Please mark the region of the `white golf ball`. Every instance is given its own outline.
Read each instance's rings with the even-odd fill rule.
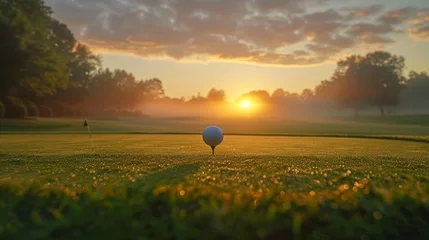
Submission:
[[[206,128],[203,133],[203,139],[206,144],[212,147],[214,147],[220,144],[223,140],[224,136],[222,131],[219,127],[215,126],[210,126]]]

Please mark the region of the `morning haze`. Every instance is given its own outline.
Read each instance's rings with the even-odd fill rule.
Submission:
[[[162,80],[167,94],[173,97],[188,97],[199,92],[206,93],[213,87],[224,89],[228,100],[232,101],[248,90],[265,89],[271,92],[280,87],[292,92],[300,92],[306,88],[313,88],[322,80],[330,77],[338,59],[353,53],[364,53],[378,49],[386,49],[390,52],[404,56],[407,60],[407,67],[416,71],[427,71],[428,67],[424,63],[429,60],[425,52],[429,51],[425,23],[417,24],[419,12],[424,13],[428,5],[423,1],[306,1],[302,0],[288,1],[251,1],[242,0],[211,3],[201,1],[158,1],[150,2],[128,1],[120,3],[113,1],[48,1],[55,11],[54,15],[63,22],[67,23],[77,39],[88,44],[95,50],[100,52],[106,67],[115,68],[119,67],[135,74],[138,79],[157,77]],[[190,86],[185,89],[177,87],[184,83]],[[284,10],[284,16],[272,14]],[[270,53],[264,57],[255,54]],[[257,65],[246,66],[249,62]],[[141,56],[136,58],[127,55]],[[268,66],[276,63],[276,67]]]
[[[350,110],[357,116],[358,112],[378,109],[383,116],[387,107],[389,112],[426,111],[427,99],[413,95],[414,88],[420,88],[413,77],[426,78],[429,45],[427,28],[428,8],[420,1],[395,2],[387,1],[366,2],[312,1],[297,0],[291,1],[265,1],[255,0],[221,1],[64,1],[47,0],[47,5],[52,8],[54,17],[60,21],[57,31],[62,31],[63,36],[56,35],[57,41],[65,38],[71,61],[71,78],[39,87],[32,83],[21,83],[18,88],[11,82],[3,87],[3,91],[14,97],[25,95],[42,104],[41,95],[56,102],[62,108],[55,115],[72,116],[72,111],[84,112],[84,115],[109,115],[113,112],[132,111],[151,116],[247,116],[252,113],[256,116],[288,117],[331,113],[341,115]],[[377,78],[368,85],[359,73],[346,72],[355,63],[349,61],[347,66],[340,67],[336,64],[355,55],[364,56],[375,51],[386,52],[375,56],[376,60],[381,62],[392,57],[395,61],[381,67],[395,78],[391,84]],[[339,75],[334,73],[341,69],[344,80],[342,88],[327,94],[321,92],[326,82],[340,82]],[[347,102],[344,95],[351,88],[362,95],[356,103]],[[212,89],[221,91],[222,97],[215,100],[205,99]],[[218,111],[210,110],[205,104],[223,106]],[[263,92],[263,98],[251,96],[253,91]],[[245,108],[240,107],[244,100],[250,101],[250,106]],[[151,86],[149,79],[157,79],[156,86]],[[64,113],[64,104],[74,109]],[[357,77],[361,83],[351,83]],[[123,73],[116,75],[114,68]],[[384,84],[389,84],[385,89],[380,89]],[[85,80],[78,76],[85,73]],[[372,96],[363,96],[373,91]],[[378,97],[386,99],[371,100]],[[247,94],[249,99],[242,98]]]
[[[0,214],[0,239],[256,239],[429,239],[429,2],[425,0],[61,0],[0,0]]]

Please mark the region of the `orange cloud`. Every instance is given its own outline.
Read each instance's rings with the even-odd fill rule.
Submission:
[[[364,7],[359,9],[355,9],[355,11],[353,11],[352,15],[356,17],[365,17],[369,16],[374,15],[380,12],[383,7],[382,5],[378,4],[377,5],[373,5],[368,7]]]
[[[409,21],[411,25],[408,29],[408,32],[411,37],[419,41],[429,41],[429,8],[425,9],[423,9],[417,12],[413,18]]]
[[[326,10],[318,10],[313,6],[325,6],[334,0],[174,0],[129,0],[125,1],[107,0],[46,0],[49,5],[53,7],[56,17],[70,26],[78,40],[88,44],[94,49],[131,54],[143,57],[166,57],[179,60],[190,59],[219,59],[231,61],[245,61],[250,63],[284,65],[312,65],[326,62],[344,53],[360,47],[364,44],[382,46],[395,42],[390,33],[397,33],[397,26],[402,24],[419,10],[415,8],[403,8],[389,11],[380,15],[384,6],[378,4],[354,8],[330,8]],[[417,39],[428,39],[426,13],[419,12],[420,15],[415,15],[415,22],[409,29],[410,36]],[[377,17],[374,21],[368,22],[369,17]]]

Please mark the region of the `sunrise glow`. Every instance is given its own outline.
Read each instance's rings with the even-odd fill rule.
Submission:
[[[250,106],[250,102],[246,100],[247,101],[243,101],[242,103],[242,107],[245,108],[249,108]]]

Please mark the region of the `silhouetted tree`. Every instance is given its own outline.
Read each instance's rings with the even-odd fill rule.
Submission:
[[[0,71],[2,74],[2,81],[0,81],[0,89],[2,95],[11,94],[26,97],[53,95],[58,88],[66,88],[70,71],[67,66],[68,60],[66,56],[62,54],[57,54],[57,50],[55,41],[52,37],[53,23],[51,16],[52,10],[40,0],[20,0],[8,1],[2,0],[0,3],[0,34]]]
[[[197,96],[191,96],[189,100],[186,102],[193,104],[202,104],[206,102],[207,100],[206,98],[201,96],[201,95],[198,94]]]
[[[144,100],[149,101],[155,100],[159,99],[164,96],[165,92],[163,88],[163,86],[162,81],[157,78],[153,78],[144,81],[142,90],[144,94]]]
[[[56,43],[58,53],[63,55],[69,59],[68,66],[70,69],[70,75],[66,89],[60,89],[54,98],[74,104],[82,101],[89,94],[88,89],[96,70],[100,68],[101,62],[100,57],[92,53],[90,49],[86,46],[77,42],[71,32],[64,23],[62,24],[55,20],[53,20],[53,26],[52,37]]]
[[[419,73],[415,71],[410,71],[407,83],[407,87],[401,95],[401,100],[406,107],[412,109],[420,109],[429,110],[429,77],[428,73],[424,72]]]
[[[125,72],[127,71],[117,69],[113,71],[109,69],[100,69],[93,77],[90,85],[89,86],[90,95],[89,99],[91,105],[97,106],[104,111],[108,109],[131,109],[145,103],[160,99],[164,96],[164,89],[161,81],[157,78],[137,81],[132,73]]]
[[[263,90],[254,90],[256,91],[251,91],[242,95],[238,100],[238,101],[242,101],[246,99],[250,99],[253,101],[258,102],[256,103],[266,104],[271,102],[271,97],[269,93],[267,91]]]
[[[396,106],[399,102],[399,94],[404,88],[405,78],[401,75],[405,66],[403,57],[394,55],[390,53],[382,51],[375,51],[363,56],[353,55],[343,60],[338,61],[336,70],[330,81],[324,82],[316,88],[316,95],[321,96],[321,95],[328,96],[336,101],[342,106],[354,109],[356,113],[366,106],[376,106],[379,108],[381,115],[384,115],[384,106]]]
[[[314,92],[312,90],[308,89],[304,89],[303,92],[302,92],[300,97],[302,98],[300,99],[307,101],[313,98],[314,96]]]
[[[315,88],[315,98],[320,101],[331,102],[333,102],[337,100],[337,94],[334,87],[334,82],[332,81],[326,80],[322,80]]]
[[[377,51],[372,53],[368,53],[361,64],[362,66],[361,73],[362,77],[360,79],[364,86],[366,86],[366,94],[369,104],[373,106],[378,106],[381,114],[384,116],[384,106],[395,106],[399,104],[399,96],[401,92],[405,87],[405,78],[403,75],[403,70],[405,66],[405,59],[401,56],[392,55],[390,52]]]
[[[272,94],[271,97],[273,100],[273,101],[277,102],[282,101],[285,96],[286,96],[287,92],[286,92],[281,88],[276,89]]]
[[[207,96],[207,100],[209,101],[216,102],[221,102],[225,101],[225,92],[222,90],[217,90],[216,88],[212,88],[209,92]]]

